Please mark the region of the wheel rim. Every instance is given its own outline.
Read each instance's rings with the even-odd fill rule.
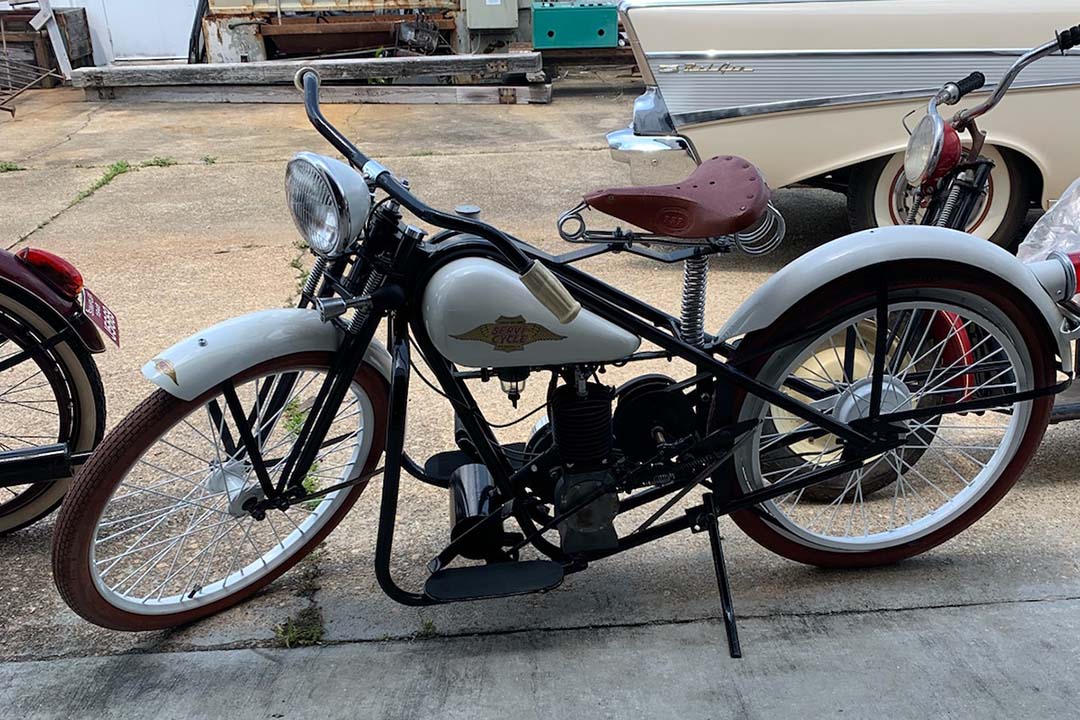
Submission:
[[[37,351],[0,374],[0,453],[52,444],[68,442],[75,435],[72,393],[52,356],[47,351]],[[11,360],[28,349],[40,345],[43,338],[15,316],[0,310],[0,362]],[[51,482],[0,487],[0,517],[16,515],[51,490]]]
[[[113,606],[139,614],[168,614],[201,607],[240,591],[273,572],[295,554],[339,511],[350,495],[349,487],[281,510],[267,510],[266,519],[257,521],[243,509],[244,500],[261,497],[258,480],[248,465],[231,457],[219,428],[226,427],[234,438],[239,436],[227,410],[221,415],[211,407],[215,401],[226,407],[219,396],[187,413],[154,440],[131,466],[106,503],[96,523],[90,550],[90,573],[97,590]],[[257,418],[252,428],[263,428],[261,446],[272,482],[276,481],[326,373],[324,368],[289,368],[295,379],[286,400],[276,412],[264,412],[270,404],[256,400],[280,385],[285,374],[269,374],[248,380],[236,388],[242,403]],[[361,384],[354,381],[304,482],[311,491],[358,477],[366,463],[373,441],[374,408]]]
[[[967,228],[968,232],[984,239],[991,239],[1005,221],[1012,189],[1005,159],[996,148],[987,145],[981,154],[995,163],[995,169],[989,179],[986,199],[981,201],[974,214],[974,218]],[[903,224],[911,206],[913,190],[907,183],[903,171],[903,153],[898,153],[889,159],[879,176],[874,191],[874,216],[879,226],[885,226]],[[919,223],[923,215],[922,209],[917,214]]]
[[[946,414],[935,427],[925,421],[912,426],[906,446],[884,454],[852,474],[839,496],[829,504],[803,504],[802,493],[792,493],[763,504],[769,521],[782,533],[802,544],[842,552],[865,552],[900,545],[931,534],[965,512],[994,485],[1021,442],[1030,419],[1032,402],[1012,404],[1010,416],[993,411],[979,415]],[[1031,388],[1032,371],[1029,357],[1019,349],[1018,335],[1005,318],[988,319],[985,314],[1001,315],[987,306],[985,313],[970,309],[971,303],[921,301],[890,304],[890,322],[913,310],[960,315],[959,327],[981,339],[972,347],[971,364],[961,366],[979,380],[970,392],[1008,393]],[[839,461],[840,451],[822,452],[792,469],[762,474],[762,451],[781,441],[783,433],[767,434],[760,427],[740,452],[739,477],[745,491],[785,481]],[[872,311],[843,321],[773,369],[768,362],[761,374],[783,378],[803,366],[825,340],[845,331],[853,322],[873,323]],[[868,497],[861,492],[861,480],[883,461],[898,475],[891,491]],[[952,385],[935,388],[930,384],[948,379],[957,369],[939,363],[927,373],[925,391],[908,399],[915,404],[941,392],[958,393]],[[769,421],[773,413],[785,413],[752,396],[745,402],[741,419],[756,417]],[[937,350],[922,338],[915,356]],[[913,449],[921,450],[920,458],[910,464],[904,456]]]

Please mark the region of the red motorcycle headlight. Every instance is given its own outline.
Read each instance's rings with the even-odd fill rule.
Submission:
[[[937,164],[931,174],[930,179],[939,179],[952,170],[962,159],[963,149],[959,133],[947,122],[944,127],[943,142]]]
[[[77,298],[82,290],[84,283],[81,273],[69,262],[63,258],[47,251],[31,248],[24,248],[15,254],[25,263],[36,270],[40,276],[61,293],[71,299]]]

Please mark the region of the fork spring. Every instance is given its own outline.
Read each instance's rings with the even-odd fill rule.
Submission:
[[[377,271],[373,271],[368,280],[360,296],[369,296],[377,290],[381,286],[384,279],[384,275]],[[348,329],[348,333],[356,333],[360,330],[367,318],[368,314],[367,310],[358,309],[354,313]]]
[[[325,258],[317,257],[313,266],[306,280],[302,290],[302,296],[308,298],[314,297],[317,286],[323,275],[327,266],[328,262]]]

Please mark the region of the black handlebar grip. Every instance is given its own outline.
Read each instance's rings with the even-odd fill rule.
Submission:
[[[1080,45],[1080,25],[1077,25],[1061,31],[1057,34],[1058,44],[1061,51],[1065,52]]]
[[[960,99],[969,93],[980,89],[985,85],[986,79],[983,73],[977,71],[956,83],[959,90]]]

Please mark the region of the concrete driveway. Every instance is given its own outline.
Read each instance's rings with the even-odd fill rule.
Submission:
[[[380,593],[370,572],[378,492],[375,486],[316,555],[245,605],[193,626],[140,636],[114,633],[83,623],[62,604],[49,579],[49,520],[0,541],[0,714],[6,717],[548,717],[889,717],[1075,717],[1080,684],[1080,533],[1076,425],[1053,427],[1023,481],[995,511],[957,540],[900,566],[856,573],[826,572],[783,561],[754,545],[729,523],[724,525],[746,660],[728,660],[705,536],[677,536],[596,565],[547,595],[418,610],[395,605]],[[297,149],[328,150],[296,106],[111,105],[83,103],[76,93],[60,90],[29,95],[14,121],[0,116],[0,160],[24,169],[0,173],[0,244],[42,246],[70,258],[121,318],[125,345],[100,357],[112,424],[150,391],[137,370],[156,351],[207,325],[243,312],[289,304],[303,255],[281,193],[284,164]],[[550,106],[336,106],[326,113],[369,153],[406,178],[432,205],[479,204],[485,218],[550,251],[560,250],[553,220],[589,189],[626,182],[623,167],[609,160],[603,133],[627,124],[636,87],[614,79],[605,85],[567,87]],[[789,241],[766,258],[725,257],[714,265],[708,307],[712,328],[782,264],[848,229],[843,198],[822,191],[780,191],[777,202],[789,220]],[[396,551],[401,583],[418,585],[426,562],[446,538],[445,494],[405,483]],[[680,270],[626,257],[610,257],[585,267],[670,312],[677,308]],[[410,406],[408,451],[418,457],[452,447],[452,415],[444,400],[417,384]],[[307,609],[321,619],[322,641],[318,647],[283,649],[274,628]],[[496,423],[517,417],[496,389],[483,385],[477,394]],[[521,407],[539,405],[543,383],[533,383]],[[522,440],[520,428],[502,436]]]

